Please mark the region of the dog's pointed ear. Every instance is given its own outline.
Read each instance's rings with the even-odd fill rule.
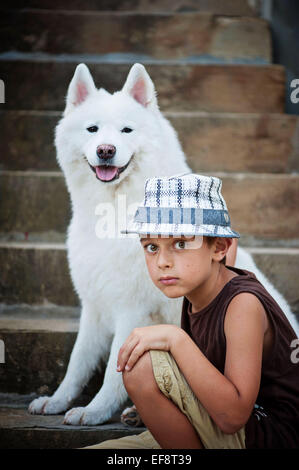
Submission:
[[[66,101],[66,107],[64,112],[64,116],[70,112],[77,106],[84,102],[87,97],[96,90],[95,84],[88,68],[85,64],[82,63],[77,66],[73,77],[70,83],[67,94]]]
[[[156,93],[154,85],[150,77],[145,68],[142,64],[136,63],[131,67],[125,83],[122,89],[122,91],[128,94],[133,97],[136,101],[145,107],[149,107],[153,108],[158,106],[157,103]]]

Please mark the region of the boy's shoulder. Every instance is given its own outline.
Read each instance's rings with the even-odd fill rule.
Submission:
[[[237,274],[238,280],[244,281],[245,280],[254,280],[258,282],[259,282],[254,272],[244,269],[233,266],[225,265],[225,268]]]
[[[224,288],[225,296],[229,301],[226,314],[235,310],[238,310],[240,316],[242,311],[246,311],[248,313],[252,311],[256,311],[265,314],[265,309],[262,300],[265,296],[269,297],[270,295],[264,287],[258,280],[253,272],[238,268],[227,266],[225,267],[236,274],[235,275]]]
[[[254,273],[243,269],[227,266],[226,267],[227,269],[235,274],[227,284],[223,287],[223,299],[226,306],[224,310],[224,329],[226,334],[228,329],[235,328],[239,321],[242,323],[242,327],[250,327],[250,325],[261,325],[265,332],[268,329],[269,325],[267,314],[263,303],[264,298],[269,296],[269,294],[261,283],[259,282]]]
[[[245,291],[237,292],[230,301],[227,307],[225,317],[226,321],[233,321],[241,318],[244,322],[248,321],[250,322],[254,320],[263,319],[264,322],[267,323],[267,316],[266,311],[260,299],[254,293]]]

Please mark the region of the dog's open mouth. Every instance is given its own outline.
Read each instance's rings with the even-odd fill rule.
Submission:
[[[103,182],[110,182],[119,178],[119,176],[128,166],[131,160],[131,158],[126,165],[122,167],[113,166],[109,165],[103,165],[95,166],[95,167],[89,164],[91,168],[96,175],[97,179],[98,179]]]
[[[107,166],[101,165],[103,166],[96,166],[95,169],[96,177],[102,181],[111,181],[118,177],[119,169],[118,167],[114,166]]]

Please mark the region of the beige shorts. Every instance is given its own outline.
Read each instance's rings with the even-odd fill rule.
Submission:
[[[177,365],[172,355],[165,351],[155,350],[151,350],[150,353],[155,378],[160,390],[168,399],[172,400],[187,417],[197,432],[204,447],[208,449],[245,449],[245,432],[244,428],[233,434],[226,434],[221,431],[213,421],[205,409],[194,394]],[[112,440],[108,440],[96,445],[85,447],[85,449],[162,449],[149,431],[146,431],[139,434]]]

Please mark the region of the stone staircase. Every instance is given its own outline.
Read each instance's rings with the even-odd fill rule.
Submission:
[[[6,103],[0,105],[1,202],[0,211],[0,303],[0,338],[5,343],[5,363],[0,365],[0,448],[74,448],[141,431],[119,424],[119,412],[106,425],[89,427],[63,426],[63,416],[29,416],[26,410],[27,405],[36,395],[53,393],[64,376],[78,328],[79,302],[70,280],[65,247],[65,235],[70,216],[69,200],[63,176],[56,162],[53,140],[55,126],[61,114],[68,84],[78,63],[84,62],[89,66],[97,86],[113,91],[121,88],[132,64],[139,61],[145,65],[156,86],[160,107],[176,128],[191,167],[195,172],[213,174],[222,178],[224,195],[231,213],[233,225],[243,235],[240,243],[252,253],[257,264],[290,303],[295,313],[299,313],[298,279],[299,275],[299,174],[299,116],[283,114],[286,91],[284,67],[271,64],[271,37],[269,25],[259,17],[251,2],[244,0],[155,0],[103,0],[18,1],[0,14],[0,77],[5,83]],[[103,376],[94,377],[83,393],[79,403],[87,403],[100,386]]]

